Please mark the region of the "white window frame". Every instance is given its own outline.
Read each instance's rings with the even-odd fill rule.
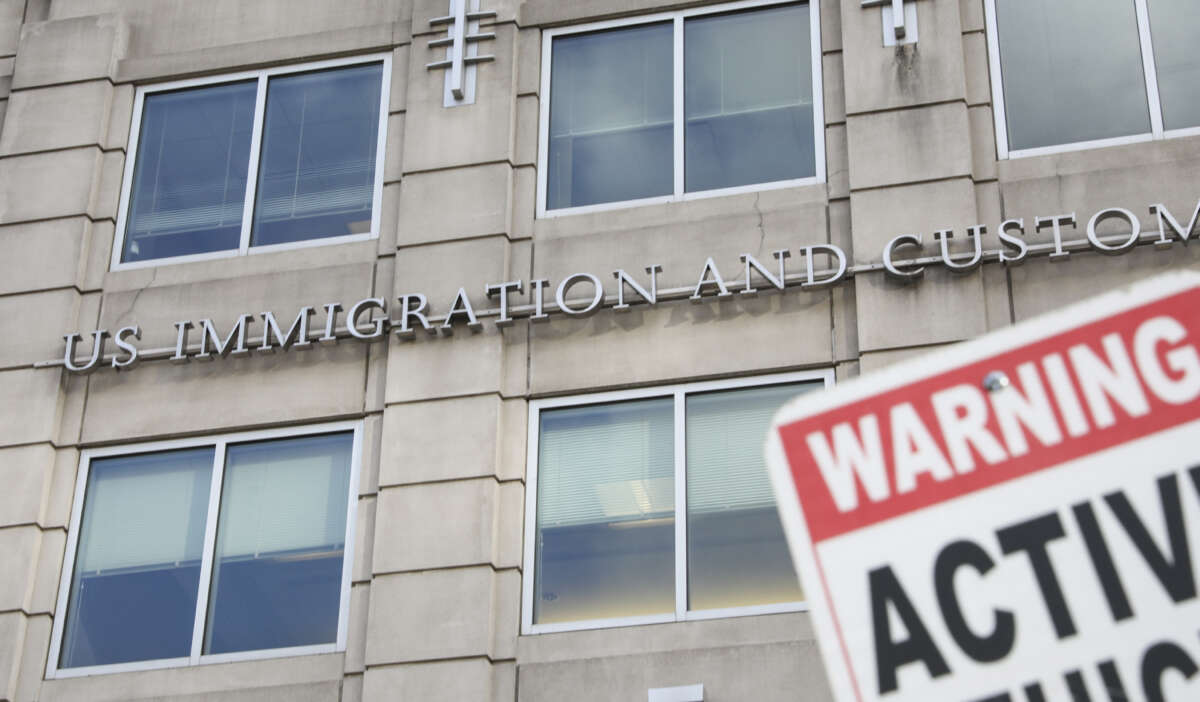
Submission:
[[[1162,109],[1149,18],[1147,0],[1129,0],[1135,4],[1137,26],[1151,125],[1151,132],[1124,136],[1023,149],[1010,149],[1007,128],[1007,120],[999,46],[996,0],[985,0],[985,17],[994,119],[997,143],[997,155],[1000,160],[1046,155],[1119,145],[1140,143],[1196,135],[1200,135],[1200,127],[1165,130],[1163,124]]]
[[[825,122],[823,106],[823,76],[820,11],[820,0],[807,0],[809,12],[812,73],[815,175],[811,177],[768,182],[685,193],[684,180],[684,21],[689,18],[779,5],[800,4],[806,0],[742,0],[737,2],[596,22],[574,26],[544,30],[542,43],[537,190],[537,218],[546,218],[690,200],[826,183]],[[549,138],[551,65],[553,40],[558,37],[667,21],[673,21],[673,193],[669,195],[563,208],[547,209],[548,148]]]
[[[363,423],[359,420],[234,433],[83,450],[81,455],[45,674],[47,680],[104,674],[341,652],[346,650],[359,478],[361,465]],[[230,444],[285,438],[305,437],[353,431],[344,552],[336,641],[331,643],[215,654],[201,654],[208,603],[225,464],[226,447]],[[132,455],[211,446],[215,449],[195,617],[193,626],[190,656],[70,668],[59,668],[67,607],[76,559],[80,528],[91,461],[96,458]]]
[[[379,53],[248,71],[141,86],[136,91],[118,211],[110,269],[114,271],[224,258],[368,240],[378,238],[380,230],[392,66],[390,53]],[[376,172],[373,186],[371,228],[367,233],[341,235],[261,246],[250,246],[263,132],[268,81],[272,77],[367,64],[382,63],[378,134],[376,146]],[[239,247],[226,250],[125,262],[121,261],[125,240],[128,210],[145,98],[149,94],[251,80],[258,81],[249,154],[249,163]]]
[[[822,381],[827,389],[834,384],[834,370],[826,369],[744,377],[722,380],[697,382],[533,400],[529,403],[526,478],[526,497],[523,567],[521,634],[526,635],[745,616],[804,611],[808,609],[807,601],[802,601],[701,610],[688,610],[687,581],[686,396],[699,393],[762,387],[803,382]],[[671,613],[539,624],[533,622],[537,511],[538,465],[540,438],[540,414],[543,410],[604,403],[611,403],[651,398],[672,398],[674,415],[674,472],[675,534],[674,547],[675,611]]]

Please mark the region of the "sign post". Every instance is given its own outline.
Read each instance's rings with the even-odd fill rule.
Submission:
[[[1200,698],[1200,274],[1171,274],[858,379],[830,392],[802,396],[779,411],[767,440],[767,458],[790,548],[810,604],[828,677],[837,701],[956,702],[1190,702]]]

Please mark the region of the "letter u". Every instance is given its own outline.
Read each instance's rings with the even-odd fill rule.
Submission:
[[[970,260],[962,263],[955,262],[949,248],[949,241],[953,236],[953,230],[943,230],[935,233],[935,238],[939,241],[943,264],[952,271],[959,274],[965,274],[979,267],[982,262],[982,235],[986,232],[986,228],[982,225],[967,228],[967,236],[973,240],[973,254]]]
[[[64,365],[69,372],[76,373],[90,373],[96,369],[103,354],[103,347],[108,334],[107,330],[97,330],[92,332],[93,340],[93,346],[91,356],[87,363],[81,366],[75,364],[74,354],[77,341],[81,339],[80,335],[76,333],[65,335],[66,347],[64,358]]]

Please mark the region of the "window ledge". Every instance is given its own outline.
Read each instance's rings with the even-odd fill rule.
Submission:
[[[711,195],[700,193],[681,200],[640,204],[635,202],[617,203],[607,209],[542,217],[534,220],[534,238],[541,240],[564,238],[603,232],[624,231],[729,217],[738,213],[764,213],[802,207],[826,207],[829,201],[827,183],[804,184],[741,190],[737,192],[713,191]]]
[[[123,700],[192,695],[205,700],[221,691],[287,687],[299,689],[324,684],[339,685],[344,673],[344,652],[169,668],[47,680],[42,683],[40,699],[67,700]]]
[[[700,2],[681,0],[665,3],[660,0],[627,0],[619,5],[609,3],[586,3],[582,2],[568,3],[561,0],[525,0],[521,7],[519,23],[522,27],[547,27],[616,18],[636,17],[637,15],[687,9],[710,4],[722,4],[730,0],[710,0]]]
[[[521,665],[623,655],[633,655],[719,647],[732,647],[778,643],[815,643],[815,635],[808,612],[787,613],[601,629],[582,630],[521,636],[518,640],[518,661]]]
[[[377,237],[362,241],[294,248],[239,256],[235,250],[228,256],[206,258],[202,260],[175,263],[167,261],[155,266],[153,260],[148,261],[146,266],[111,270],[104,273],[103,285],[106,292],[137,290],[147,287],[158,287],[229,279],[240,280],[258,276],[286,273],[302,273],[314,270],[349,266],[357,264],[372,264],[376,261],[379,245]]]
[[[117,65],[115,83],[137,83],[154,82],[234,71],[240,71],[348,55],[354,55],[392,49],[394,45],[409,42],[407,21],[389,23],[258,41],[216,46],[174,53],[131,57],[120,60]]]
[[[1138,142],[1104,146],[1079,145],[1075,147],[1066,146],[1057,152],[1038,155],[1016,156],[998,161],[998,172],[1001,183],[1037,178],[1079,174],[1103,170],[1127,170],[1133,167],[1153,165],[1172,162],[1200,160],[1200,134],[1175,136],[1152,141],[1147,139]]]

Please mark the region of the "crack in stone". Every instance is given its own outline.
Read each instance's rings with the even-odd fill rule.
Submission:
[[[150,280],[144,285],[139,288],[125,311],[116,317],[114,321],[118,326],[131,314],[143,292],[155,282],[157,275],[158,268],[154,266]]]
[[[760,234],[760,241],[758,246],[757,253],[761,256],[765,242],[765,236],[764,215],[760,207],[760,201],[761,193],[755,193],[753,207],[758,217],[757,228]]]

